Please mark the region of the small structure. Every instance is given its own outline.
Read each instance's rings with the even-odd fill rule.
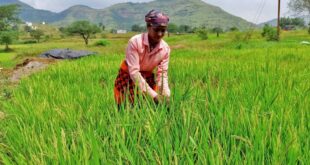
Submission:
[[[26,26],[32,27],[33,26],[32,22],[25,22]]]
[[[115,32],[118,34],[126,34],[127,32],[127,30],[124,30],[120,29]]]
[[[38,27],[34,26],[32,22],[25,22],[25,24],[26,26],[31,28],[32,30],[36,30],[37,28]]]

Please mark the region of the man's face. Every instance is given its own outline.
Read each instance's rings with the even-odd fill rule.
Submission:
[[[160,41],[164,36],[166,32],[167,28],[167,26],[152,26],[148,27],[148,30],[149,36],[152,40],[156,42],[160,42]]]

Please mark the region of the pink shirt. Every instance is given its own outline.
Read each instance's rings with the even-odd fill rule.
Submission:
[[[147,84],[145,79],[141,75],[140,71],[148,71],[152,72],[157,66],[157,85],[159,90],[159,94],[166,96],[170,97],[170,90],[168,84],[168,66],[170,54],[170,49],[168,45],[165,41],[161,40],[159,44],[150,52],[149,44],[148,39],[148,34],[146,33],[133,36],[129,41],[128,46],[126,50],[126,63],[127,61],[130,76],[133,81],[139,84],[139,88],[144,92],[148,93],[152,98],[156,97],[158,95],[156,91],[155,91]]]

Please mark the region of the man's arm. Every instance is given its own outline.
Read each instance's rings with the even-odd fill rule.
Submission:
[[[138,50],[137,52],[136,44],[133,43],[135,42],[130,40],[128,44],[128,46],[126,50],[126,61],[128,65],[128,68],[131,79],[137,84],[138,84],[140,90],[142,90],[142,92],[145,92],[153,98],[155,98],[158,94],[153,90],[142,76],[140,72],[140,68]]]
[[[167,52],[164,57],[162,61],[158,66],[157,73],[157,82],[159,90],[159,94],[164,95],[162,96],[170,97],[170,91],[168,83],[168,69],[170,54],[170,49],[168,49]]]

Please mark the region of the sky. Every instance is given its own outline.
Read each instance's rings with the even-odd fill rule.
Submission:
[[[231,14],[235,15],[254,23],[260,23],[268,21],[277,17],[277,6],[278,0],[202,0],[208,3],[219,7]],[[101,9],[112,5],[117,3],[128,2],[148,2],[153,0],[19,0],[26,3],[38,9],[42,9],[49,10],[55,12],[60,12],[74,5],[86,5],[93,8],[97,9]],[[281,16],[289,16],[287,4],[290,0],[281,0]]]

